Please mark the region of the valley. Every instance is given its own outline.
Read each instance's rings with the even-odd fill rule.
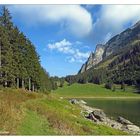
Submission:
[[[100,85],[88,83],[89,84],[74,84],[70,86],[65,85],[63,88],[59,88],[56,90],[51,92],[55,93],[53,94],[58,94],[58,95],[63,97],[66,98],[116,98],[120,99],[123,98],[121,99],[127,98],[125,99],[129,98],[136,99],[140,99],[140,94],[132,93],[136,90],[135,87],[130,86],[126,87],[126,91],[125,92],[119,88],[121,88],[121,85],[117,85],[116,90],[117,91],[113,91],[109,89],[107,89],[103,86],[105,85]]]
[[[74,25],[70,28],[75,34],[75,23],[80,26],[84,21],[83,20],[77,21],[77,17],[72,18],[74,14],[70,15],[70,24],[62,13],[57,11],[65,22],[60,25],[62,26],[40,24],[32,30],[33,29],[25,26],[25,34],[21,29],[26,25],[20,22],[18,17],[16,22],[18,26],[12,20],[11,14],[9,10],[6,6],[1,6],[0,21],[0,135],[73,135],[140,135],[140,109],[139,111],[140,105],[140,21],[138,21],[134,24],[118,33],[112,36],[103,43],[97,44],[93,46],[88,42],[92,37],[83,39],[83,42],[77,41],[77,38],[72,35],[67,34],[65,31],[56,33],[58,27],[61,31],[63,26],[71,26],[71,21],[74,20]],[[83,11],[89,15],[88,20],[90,16],[84,6],[77,6],[71,8],[81,8],[80,12]],[[47,20],[52,20],[55,16],[51,19],[52,14],[50,14],[48,18],[46,17]],[[88,24],[83,24],[79,30],[81,35],[81,29]],[[87,46],[84,41],[89,43],[92,46]],[[75,73],[71,75],[67,75],[68,72]],[[65,6],[60,8],[68,10]],[[45,20],[42,20],[36,23],[39,23]],[[61,33],[64,35],[62,39]],[[72,71],[76,69],[76,73]],[[53,22],[46,22],[50,24]],[[92,51],[94,47],[95,51]]]

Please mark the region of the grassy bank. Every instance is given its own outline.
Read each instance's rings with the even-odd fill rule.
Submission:
[[[40,93],[32,93],[27,91],[21,90],[5,89],[0,91],[0,133],[8,132],[11,135],[124,135],[126,134],[122,132],[102,125],[99,125],[95,124],[89,120],[86,120],[81,114],[81,110],[78,106],[70,104],[67,100],[58,98],[58,97],[50,95],[44,95]]]
[[[137,99],[139,98],[140,100],[140,94],[133,93],[134,89],[135,91],[134,87],[127,86],[126,89],[126,91],[122,91],[120,88],[120,86],[116,86],[116,90],[114,91],[104,88],[104,85],[88,84],[74,84],[70,86],[64,86],[63,88],[59,88],[56,90],[52,92],[55,93],[59,95],[60,96],[67,98],[116,98],[120,99],[123,98],[127,98],[131,99],[129,98]]]

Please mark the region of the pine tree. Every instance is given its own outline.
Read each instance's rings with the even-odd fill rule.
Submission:
[[[10,13],[6,7],[2,7],[2,13],[0,17],[0,85],[2,85],[6,87],[10,87],[25,88],[33,91],[36,90],[46,91],[50,91],[52,86],[52,82],[50,81],[48,73],[41,67],[39,58],[38,54],[37,54],[34,46],[26,36],[18,30],[18,28],[14,26],[11,20],[12,20]]]
[[[13,27],[13,23],[11,21],[12,18],[8,9],[4,6],[2,8],[2,15],[0,19],[0,21],[1,25],[5,27],[9,30]]]

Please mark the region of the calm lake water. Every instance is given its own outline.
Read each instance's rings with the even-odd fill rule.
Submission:
[[[106,116],[113,117],[115,119],[119,116],[121,116],[129,120],[135,124],[139,126],[140,126],[140,100],[118,100],[112,99],[114,100],[110,99],[83,99],[88,103],[86,104],[92,107],[96,107],[104,110],[104,112],[108,115]]]

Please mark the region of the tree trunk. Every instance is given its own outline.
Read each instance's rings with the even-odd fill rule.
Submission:
[[[34,83],[32,86],[32,91],[34,92],[35,91],[34,88]]]
[[[31,91],[31,79],[29,77],[29,91]]]
[[[17,88],[19,88],[19,78],[17,78]]]
[[[4,84],[5,87],[7,87],[7,81],[5,81]]]
[[[26,88],[24,86],[24,80],[22,78],[22,89]]]

